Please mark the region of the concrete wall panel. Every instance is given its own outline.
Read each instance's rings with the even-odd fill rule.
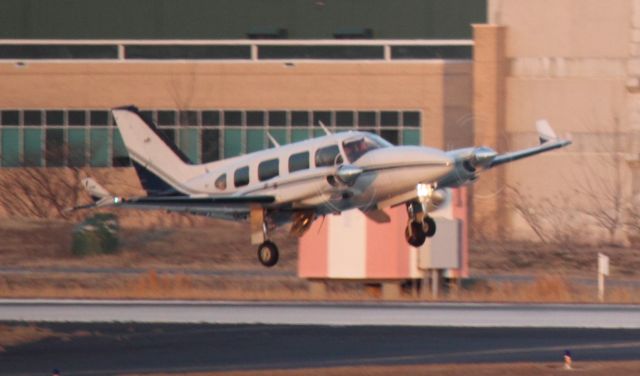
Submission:
[[[506,129],[508,133],[519,132],[530,132],[535,131],[534,124],[536,120],[541,118],[549,120],[553,128],[560,134],[567,132],[589,132],[602,133],[613,132],[615,127],[614,118],[618,116],[620,130],[624,131],[628,126],[625,121],[626,113],[624,80],[618,79],[530,79],[508,78],[506,83],[507,89],[507,124]]]
[[[632,1],[624,0],[489,0],[489,22],[507,26],[509,30],[506,43],[508,57],[536,57],[553,56],[576,57],[627,57],[629,48],[629,21]]]

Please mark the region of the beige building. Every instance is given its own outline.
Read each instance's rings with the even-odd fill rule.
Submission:
[[[612,232],[617,240],[625,240],[623,230],[634,211],[629,197],[639,189],[633,172],[638,157],[637,132],[640,126],[640,2],[627,0],[600,1],[596,0],[555,0],[551,1],[489,0],[488,17],[491,26],[476,26],[475,42],[474,92],[476,139],[501,149],[523,147],[533,136],[533,125],[536,119],[547,118],[559,134],[570,133],[575,144],[566,149],[507,166],[501,171],[494,172],[490,179],[481,180],[474,190],[475,218],[484,217],[482,207],[497,208],[505,213],[496,224],[509,235],[534,236],[535,230],[548,240],[569,240],[608,239]],[[483,45],[489,46],[490,54],[479,54]],[[488,209],[488,222],[494,217]]]
[[[335,59],[283,57],[261,59],[274,42],[244,41],[248,55],[233,59],[147,59],[127,50],[133,42],[120,40],[100,42],[114,47],[114,56],[106,59],[5,59],[0,62],[0,116],[3,164],[10,166],[34,159],[41,166],[56,165],[47,153],[48,146],[74,139],[81,146],[53,158],[65,158],[64,164],[118,165],[123,153],[121,142],[103,112],[112,107],[131,103],[148,110],[194,161],[210,160],[268,147],[267,130],[282,142],[290,142],[316,135],[318,119],[337,130],[351,126],[375,131],[397,143],[418,143],[447,149],[481,143],[505,151],[535,144],[535,120],[546,118],[560,135],[570,132],[574,146],[499,168],[483,175],[473,188],[473,235],[559,241],[615,238],[622,241],[634,212],[630,198],[640,187],[640,175],[633,173],[638,157],[637,133],[640,129],[640,2],[636,0],[492,0],[487,3],[488,23],[473,26],[473,40],[448,41],[450,49],[474,45],[473,60],[458,53],[439,56],[433,40],[391,40],[312,42],[347,48],[358,46],[364,57]],[[47,124],[49,113],[61,110],[61,123]],[[431,54],[406,55],[416,45]],[[111,142],[106,150],[96,147],[105,136]],[[34,131],[29,118],[44,127]],[[304,43],[287,39],[284,46]],[[229,45],[228,41],[208,41],[217,45]],[[361,47],[379,48],[379,53]],[[19,147],[13,148],[13,140],[19,140]]]

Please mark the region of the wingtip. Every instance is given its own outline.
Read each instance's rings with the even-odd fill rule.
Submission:
[[[558,137],[553,129],[549,123],[546,119],[540,119],[536,121],[536,129],[538,133],[539,139],[541,144],[547,142],[551,140],[557,140]]]

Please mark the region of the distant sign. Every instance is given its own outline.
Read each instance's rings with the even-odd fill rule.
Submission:
[[[598,253],[598,273],[607,276],[609,276],[609,257],[601,253]]]

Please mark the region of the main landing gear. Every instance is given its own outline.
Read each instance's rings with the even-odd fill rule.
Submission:
[[[409,218],[409,221],[405,230],[405,239],[411,246],[418,247],[423,245],[427,238],[430,238],[434,236],[436,232],[436,223],[434,219],[427,214],[430,201],[435,190],[435,186],[432,185],[418,184],[417,190],[419,201],[414,201],[407,203],[407,210]]]
[[[277,264],[279,257],[279,252],[277,246],[272,242],[267,240],[259,246],[257,255],[260,262],[263,266],[267,267],[271,267]]]
[[[418,219],[414,219],[410,220],[405,229],[405,239],[411,246],[418,247],[422,246],[426,240],[426,239],[434,236],[436,232],[436,224],[433,218],[427,215],[423,216],[421,221]]]
[[[252,244],[259,244],[257,255],[260,263],[266,267],[271,267],[277,264],[279,257],[279,251],[277,246],[273,242],[269,240],[268,225],[265,216],[264,209],[256,207],[258,208],[252,208],[250,213],[251,231],[251,236]]]

